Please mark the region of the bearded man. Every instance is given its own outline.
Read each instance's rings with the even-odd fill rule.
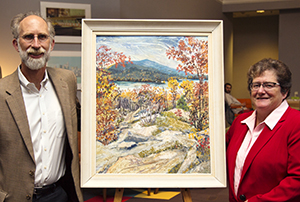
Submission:
[[[21,60],[21,64],[14,73],[0,80],[0,196],[0,201],[11,202],[33,201],[46,202],[52,202],[83,201],[79,180],[79,164],[77,136],[76,89],[76,78],[73,72],[57,68],[45,67],[54,46],[54,28],[48,20],[41,17],[39,13],[30,12],[25,14],[20,14],[14,17],[11,23],[11,28],[13,36],[13,46],[19,53]]]

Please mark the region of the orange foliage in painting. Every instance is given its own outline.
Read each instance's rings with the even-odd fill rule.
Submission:
[[[198,75],[199,80],[202,75],[209,73],[208,72],[208,41],[200,40],[193,37],[185,37],[184,40],[180,40],[178,44],[178,47],[173,47],[169,48],[166,52],[168,59],[171,59],[179,61],[181,63],[177,66],[177,70],[181,71],[185,71],[186,75],[189,73]]]
[[[208,86],[207,82],[204,82],[205,77],[208,73],[208,41],[202,40],[197,39],[193,37],[186,37],[179,41],[177,47],[170,47],[166,52],[168,59],[172,59],[180,62],[177,67],[177,71],[184,71],[186,75],[189,74],[196,74],[199,80],[199,83],[195,83],[193,90],[191,89],[191,85],[189,86],[187,82],[181,86],[186,90],[186,94],[190,96],[186,98],[190,100],[190,117],[193,124],[196,128],[202,130],[208,123]]]
[[[131,62],[131,58],[129,55],[128,57],[123,54],[123,52],[119,53],[114,51],[111,50],[113,49],[106,47],[108,46],[103,45],[98,48],[96,54],[96,59],[97,67],[100,68],[109,68],[110,66],[115,64],[116,69],[119,64],[121,64],[124,68],[125,66],[125,61],[128,63],[133,63]]]

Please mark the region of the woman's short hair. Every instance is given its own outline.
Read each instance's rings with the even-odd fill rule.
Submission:
[[[289,96],[291,87],[292,85],[291,80],[291,76],[292,74],[289,69],[287,65],[281,61],[269,58],[265,58],[256,63],[250,67],[247,74],[248,80],[248,90],[251,91],[250,86],[250,85],[253,81],[253,79],[257,77],[262,75],[266,70],[269,70],[274,71],[277,77],[277,80],[280,85],[281,89],[281,93],[285,94],[286,92],[287,94],[286,98]]]
[[[54,40],[55,32],[54,28],[51,22],[46,18],[42,17],[40,13],[39,12],[31,11],[26,13],[21,13],[17,15],[12,19],[11,24],[11,30],[14,38],[17,39],[19,38],[20,28],[20,22],[25,18],[31,15],[35,15],[40,17],[47,23],[48,27],[49,34],[52,40],[53,38]]]

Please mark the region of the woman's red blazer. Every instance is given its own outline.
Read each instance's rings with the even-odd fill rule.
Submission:
[[[233,186],[235,163],[237,153],[248,130],[247,124],[242,124],[241,121],[250,116],[252,112],[239,115],[233,123],[226,135],[227,149],[227,167],[229,187],[229,198],[230,202],[234,202],[246,200],[250,202],[268,202],[272,201],[285,202],[300,202],[300,112],[289,107],[279,121],[273,130],[270,130],[268,126],[265,127],[251,149],[245,161],[237,196],[235,196]]]

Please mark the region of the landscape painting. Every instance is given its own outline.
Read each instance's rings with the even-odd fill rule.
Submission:
[[[96,171],[99,175],[103,173],[126,174],[155,174],[159,173],[168,174],[182,174],[211,173],[210,152],[208,71],[208,36],[97,36],[96,41],[96,161]]]
[[[209,20],[117,19],[82,19],[81,109],[81,187],[88,188],[189,188],[226,187],[225,128],[223,54],[223,23],[219,20]]]
[[[77,89],[81,89],[81,52],[79,51],[52,51],[50,56],[51,56],[48,62],[47,61],[47,66],[57,68],[67,69],[73,71],[76,77],[77,81]]]

